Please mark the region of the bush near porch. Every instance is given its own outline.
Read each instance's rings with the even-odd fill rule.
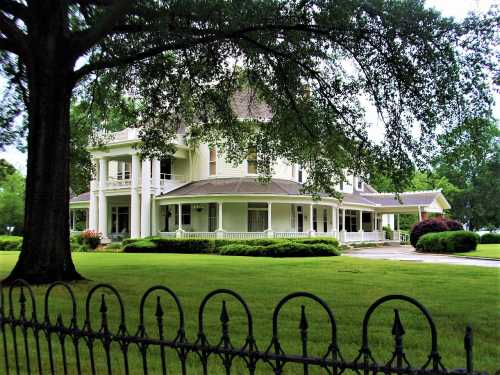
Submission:
[[[195,254],[243,255],[250,256],[291,257],[334,256],[340,254],[338,241],[331,238],[278,239],[258,239],[244,240],[212,239],[177,239],[153,237],[148,239],[134,240],[124,241],[124,247],[123,251],[129,253],[172,253]]]
[[[479,235],[469,231],[449,231],[445,232],[429,233],[420,237],[416,246],[416,250],[420,252],[445,253],[451,253],[475,251],[480,239]]]
[[[429,219],[421,221],[414,226],[411,231],[410,236],[410,242],[413,247],[416,247],[419,239],[424,235],[428,233],[440,232],[451,231],[459,231],[464,229],[462,224],[454,220],[449,219],[440,217],[440,218]]]
[[[22,244],[23,238],[24,237],[19,236],[15,236],[4,235],[0,236],[0,251],[5,251],[20,250]]]
[[[481,236],[481,244],[500,244],[500,233],[486,233]]]

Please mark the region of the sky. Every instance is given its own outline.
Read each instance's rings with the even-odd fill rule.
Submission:
[[[426,0],[427,6],[432,7],[438,10],[444,15],[461,19],[467,15],[470,11],[486,12],[492,5],[496,5],[500,6],[500,0]],[[0,157],[5,159],[12,164],[24,174],[26,171],[26,164],[27,154],[19,151],[14,146],[7,146],[4,152],[0,152]],[[500,95],[496,94],[495,97],[496,105],[494,113],[495,118],[500,119]],[[376,120],[370,122],[377,123],[376,114],[368,110],[367,112],[368,121],[372,118]],[[372,134],[378,133],[381,134],[380,127],[378,130],[376,124],[371,130]]]

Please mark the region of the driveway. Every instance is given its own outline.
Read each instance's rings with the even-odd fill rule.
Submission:
[[[429,263],[460,265],[482,266],[485,267],[495,267],[500,268],[500,261],[475,259],[443,255],[417,253],[412,246],[396,246],[392,247],[368,248],[354,249],[343,252],[343,255],[347,256],[370,259],[383,259],[405,261]]]

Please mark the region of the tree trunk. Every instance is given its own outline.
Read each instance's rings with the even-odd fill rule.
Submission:
[[[5,282],[9,283],[19,278],[35,284],[82,279],[76,270],[71,257],[69,242],[69,113],[73,84],[72,75],[74,60],[69,56],[67,43],[64,37],[64,23],[59,19],[53,19],[55,15],[60,17],[61,13],[55,12],[50,13],[51,9],[46,8],[39,11],[47,11],[47,17],[38,17],[42,22],[36,25],[31,25],[31,34],[32,63],[27,66],[29,103],[28,108],[29,122],[24,239],[21,254],[15,267]]]

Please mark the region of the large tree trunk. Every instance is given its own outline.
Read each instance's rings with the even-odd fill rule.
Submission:
[[[69,244],[69,114],[73,83],[72,74],[74,61],[69,55],[67,42],[64,37],[64,21],[59,18],[65,13],[55,11],[48,6],[51,2],[41,2],[40,12],[47,12],[46,17],[38,14],[37,19],[42,20],[40,24],[28,25],[33,29],[30,33],[36,40],[31,39],[32,60],[27,69],[28,79],[29,113],[28,155],[26,188],[25,227],[23,245],[19,259],[11,274],[4,282],[11,282],[19,278],[34,284],[46,283],[62,280],[74,280],[83,278],[77,273],[72,260]]]

